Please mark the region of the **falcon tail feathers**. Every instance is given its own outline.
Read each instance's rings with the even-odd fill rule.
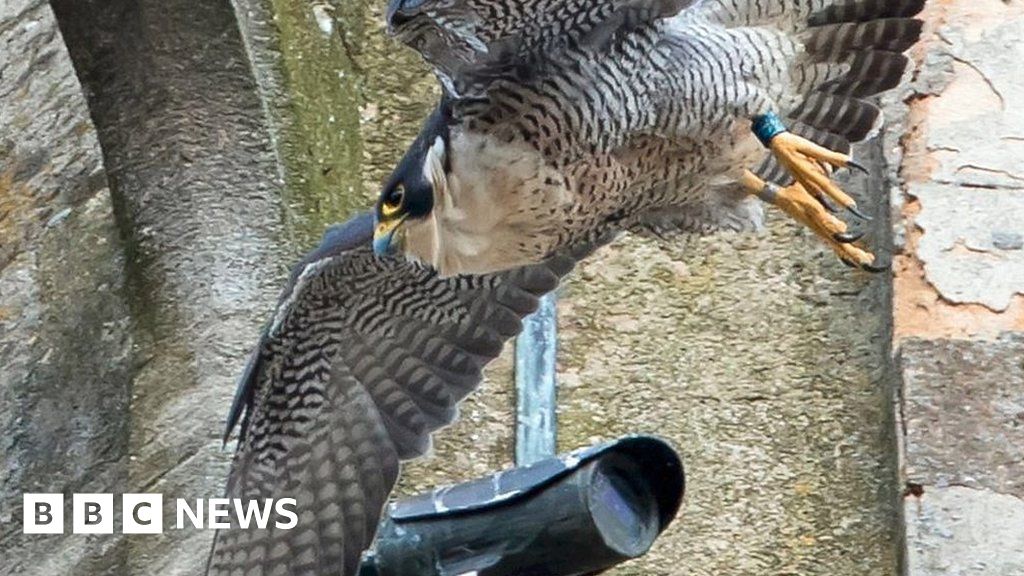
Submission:
[[[789,114],[790,119],[807,125],[818,130],[841,136],[854,143],[874,135],[882,121],[879,107],[862,99],[896,87],[902,79],[910,60],[902,53],[919,40],[923,22],[913,18],[924,7],[924,0],[859,0],[834,3],[811,14],[807,20],[808,28],[800,36],[808,57],[797,62],[794,75],[807,68],[824,62],[838,64],[841,75],[828,75],[828,79],[814,87],[801,104]]]
[[[866,99],[899,85],[910,63],[904,52],[919,40],[924,23],[916,17],[924,7],[926,0],[817,0],[801,7],[793,6],[789,10],[803,10],[802,23],[790,32],[800,43],[803,55],[794,61],[790,74],[795,91],[803,96],[793,108],[782,112],[791,131],[838,152],[849,154],[851,144],[872,138],[885,122],[881,109]],[[769,157],[757,172],[763,179],[786,185],[792,181],[773,157]],[[760,3],[751,2],[750,11],[761,10]],[[756,23],[762,19],[750,18]]]
[[[915,18],[924,8],[925,0],[857,0],[835,3],[814,13],[808,19],[809,28],[804,39],[807,51],[813,59],[844,63],[849,68],[846,73],[819,86],[818,91],[836,96],[855,98],[868,97],[896,87],[902,79],[910,61],[903,53],[919,40],[923,25],[922,21]],[[826,130],[829,126],[814,126]]]
[[[812,14],[809,20],[810,25],[815,26],[845,22],[864,22],[884,18],[911,17],[916,15],[922,11],[927,0],[846,0],[825,2],[826,6]]]

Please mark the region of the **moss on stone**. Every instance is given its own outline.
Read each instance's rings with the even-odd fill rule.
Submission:
[[[316,242],[324,228],[372,205],[382,179],[389,173],[435,101],[433,83],[418,57],[385,37],[379,5],[371,1],[306,3],[289,0],[273,0],[274,20],[278,31],[282,70],[287,96],[283,158],[286,165],[286,200],[290,211],[286,220],[299,245],[307,246]]]

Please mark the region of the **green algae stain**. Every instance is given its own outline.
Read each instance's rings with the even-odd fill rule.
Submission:
[[[287,223],[299,246],[314,244],[325,228],[373,205],[381,180],[390,172],[435,101],[433,78],[415,55],[385,36],[379,3],[366,0],[306,3],[292,0],[272,0],[279,40],[282,70],[288,96],[283,153],[286,169]]]
[[[344,49],[343,35],[359,33],[362,25],[361,3],[350,3],[347,12],[334,15],[346,27],[336,29],[333,35],[327,35],[319,29],[309,3],[284,0],[274,0],[273,5],[280,43],[283,71],[289,96],[287,129],[282,145],[287,171],[286,196],[289,212],[288,224],[296,233],[298,243],[305,246],[313,243],[328,224],[342,220],[361,206],[363,193],[361,184],[362,164],[362,143],[359,112],[359,81],[352,58]]]

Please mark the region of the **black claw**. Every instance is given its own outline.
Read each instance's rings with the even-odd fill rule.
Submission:
[[[875,274],[887,272],[891,270],[891,264],[876,265],[873,263],[869,264],[861,264],[860,267],[864,271]]]
[[[874,274],[887,272],[891,270],[891,264],[878,265],[865,263],[866,264],[857,264],[845,258],[840,257],[840,261],[849,268],[862,270]]]
[[[832,204],[822,195],[819,194],[814,196],[815,198],[821,205],[825,210],[832,214],[836,214],[839,210]]]
[[[874,219],[872,217],[862,212],[855,206],[848,206],[847,210],[851,213],[862,220],[870,222]]]
[[[834,240],[841,244],[851,244],[858,241],[865,235],[864,232],[847,232],[845,233],[837,233],[833,235]]]
[[[866,175],[870,175],[870,171],[866,167],[859,163],[851,159],[847,161],[846,166],[848,168],[859,171]]]

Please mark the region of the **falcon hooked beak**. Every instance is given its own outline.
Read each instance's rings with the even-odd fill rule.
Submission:
[[[394,254],[403,252],[404,240],[404,234],[399,234],[401,226],[405,220],[405,216],[388,220],[380,221],[375,218],[375,224],[373,240],[372,244],[374,253],[380,256],[388,256]]]

